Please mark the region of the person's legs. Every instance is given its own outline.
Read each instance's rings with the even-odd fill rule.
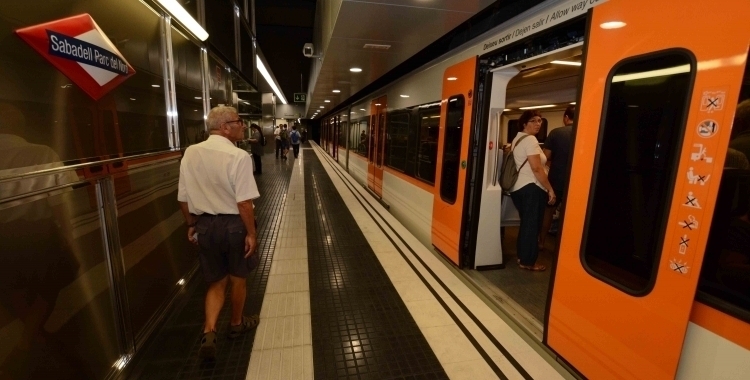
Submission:
[[[299,153],[299,148],[300,150],[299,144],[295,144],[297,145],[293,145],[294,157],[297,158]]]
[[[517,252],[521,266],[534,267],[538,255],[538,250],[537,239],[545,207],[543,201],[540,205],[540,192],[543,196],[545,193],[534,184],[530,184],[510,194],[514,204],[518,210],[521,221],[517,241]]]
[[[281,140],[275,140],[275,152],[276,158],[279,158],[282,148],[282,144]]]
[[[226,287],[228,282],[228,276],[220,280],[210,284],[205,299],[205,316],[204,333],[216,331],[216,325],[220,311],[224,303]]]
[[[548,205],[545,207],[544,214],[542,222],[542,226],[539,232],[538,245],[540,250],[544,250],[546,238],[549,230],[550,229],[553,217],[556,207]]]
[[[242,321],[247,289],[246,288],[246,278],[237,277],[230,275],[229,277],[231,281],[232,287],[231,300],[232,304],[231,321],[230,320],[231,325],[235,326],[239,325]]]
[[[262,172],[262,167],[261,156],[258,154],[252,154],[254,166],[254,174],[258,175],[263,173]]]

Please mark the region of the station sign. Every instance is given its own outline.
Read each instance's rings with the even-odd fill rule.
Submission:
[[[306,101],[306,93],[294,93],[294,102],[298,102],[305,103]]]
[[[88,13],[24,28],[16,30],[16,34],[29,45],[92,98],[97,100],[135,74],[134,69],[99,27]]]

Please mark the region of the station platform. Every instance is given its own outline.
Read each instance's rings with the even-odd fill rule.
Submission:
[[[418,241],[363,188],[315,144],[303,144],[299,158],[276,159],[270,151],[263,156],[263,174],[256,177],[261,196],[256,202],[260,264],[248,279],[245,315],[261,314],[259,327],[234,340],[228,339],[229,305],[225,304],[219,319],[216,361],[203,361],[198,357],[203,321],[203,301],[207,286],[199,276],[194,276],[166,320],[129,366],[128,377],[135,379],[558,379],[573,378],[553,357],[498,309],[441,257]]]

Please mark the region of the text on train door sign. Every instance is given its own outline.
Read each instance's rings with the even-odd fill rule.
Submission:
[[[92,98],[97,100],[135,74],[135,70],[98,26],[89,14],[83,14],[64,19],[45,23],[16,30],[16,34]]]

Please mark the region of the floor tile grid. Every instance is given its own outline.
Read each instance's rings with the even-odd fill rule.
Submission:
[[[136,357],[130,378],[149,379],[245,379],[255,334],[254,330],[237,339],[229,340],[226,335],[231,311],[228,304],[230,288],[228,291],[225,306],[221,313],[217,324],[219,341],[216,361],[200,361],[198,354],[204,317],[204,298],[207,287],[199,271],[197,275],[186,288],[187,294],[182,304],[176,306],[162,327]],[[281,162],[265,159],[263,174],[255,178],[262,197],[254,201],[258,236],[258,252],[261,256],[259,266],[248,276],[245,315],[259,313],[267,284],[281,219],[281,213],[285,200],[292,167]]]
[[[281,213],[280,227],[275,247],[275,252],[299,252],[300,256],[274,255],[261,311],[261,322],[256,333],[246,379],[313,379],[312,347],[310,313],[310,299],[307,261],[302,252],[306,252],[306,233],[300,231],[306,231],[304,187],[302,160],[297,158],[294,164],[284,207]]]
[[[515,331],[457,278],[432,252],[428,250],[388,212],[379,205],[375,200],[371,198],[371,207],[380,208],[378,212],[404,239],[437,276],[445,283],[447,288],[459,298],[464,305],[496,340],[500,340],[518,363],[534,378],[562,378],[559,372],[562,368],[555,369],[520,337]],[[518,377],[518,371],[511,366],[508,360],[478,326],[423,266],[415,264],[418,269],[437,291],[462,322],[503,371],[512,378]],[[382,244],[384,236],[378,226],[367,213],[353,212],[363,231],[375,231],[365,235],[376,250],[376,256],[394,259],[392,243]],[[409,289],[396,285],[403,297],[415,292],[414,287],[425,286],[400,277],[399,271],[388,271],[395,285],[402,281],[409,281]],[[339,178],[340,190],[350,209],[355,210],[363,207]],[[391,237],[412,263],[417,263],[411,251],[396,237]],[[390,267],[409,267],[399,255],[397,262],[401,260],[399,264],[385,264],[386,270]],[[441,324],[441,322],[428,318],[426,322],[428,328],[436,327],[429,324]],[[362,197],[370,197],[369,193],[353,185]],[[352,183],[356,183],[343,169],[338,172],[349,179]],[[338,177],[337,173],[329,166],[329,174]],[[446,365],[446,372],[451,368]],[[316,149],[316,154],[321,151]]]
[[[321,379],[347,378],[374,379],[405,378],[448,378],[438,360],[376,258],[317,158],[313,156],[305,159],[306,171],[308,248],[309,252],[311,301],[315,377]]]

